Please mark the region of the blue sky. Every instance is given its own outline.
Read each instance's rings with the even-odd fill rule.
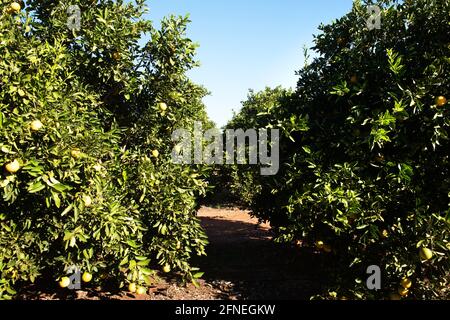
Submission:
[[[328,23],[348,12],[352,4],[352,0],[148,0],[147,4],[150,10],[147,17],[158,25],[161,18],[169,14],[184,15],[189,13],[192,21],[188,29],[188,36],[200,45],[196,57],[201,63],[201,67],[191,71],[189,75],[193,81],[206,87],[212,94],[204,99],[210,118],[219,126],[225,125],[232,116],[232,110],[239,111],[241,101],[245,100],[249,89],[260,90],[267,86],[295,87],[297,80],[294,72],[303,66],[303,46],[311,47],[313,36],[321,22]]]

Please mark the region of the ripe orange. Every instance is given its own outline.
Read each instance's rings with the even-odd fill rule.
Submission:
[[[433,256],[433,252],[429,248],[423,247],[422,249],[421,247],[419,254],[421,259],[424,260],[430,260]]]
[[[92,198],[90,196],[86,195],[84,195],[83,198],[83,200],[85,207],[90,207],[92,204]]]
[[[163,112],[167,110],[168,108],[167,104],[163,102],[161,102],[160,104],[159,102],[159,107],[162,112],[163,110]]]
[[[136,293],[139,295],[143,295],[147,293],[147,289],[145,287],[141,286],[140,286],[138,287],[137,288]]]
[[[87,283],[91,281],[93,277],[92,274],[91,274],[87,272],[86,272],[82,275],[82,279],[84,283],[85,282]]]
[[[69,286],[71,281],[70,280],[68,277],[62,277],[59,283],[59,284],[61,288],[65,288]]]
[[[15,173],[19,171],[21,167],[21,166],[18,160],[17,159],[13,161],[7,164],[6,163],[5,169],[10,173]]]
[[[405,278],[401,280],[400,284],[403,288],[408,289],[410,289],[412,285],[412,281],[410,279],[406,278]]]
[[[171,271],[170,264],[169,266],[168,264],[163,267],[163,272],[168,273]]]
[[[35,120],[31,122],[30,127],[32,131],[39,131],[43,126],[42,122],[39,120]]]
[[[137,287],[135,283],[130,283],[128,287],[128,291],[132,293],[135,293],[137,289]]]
[[[408,289],[401,286],[398,289],[398,294],[402,297],[404,297],[408,295],[409,291]]]
[[[324,243],[323,241],[316,241],[315,246],[316,244],[316,248],[320,250],[321,249],[323,249],[325,244]]]
[[[441,96],[437,97],[435,101],[437,106],[440,107],[445,106],[443,105],[447,104],[447,100],[444,96]]]
[[[21,9],[21,5],[19,3],[15,2],[13,2],[12,4],[11,2],[9,9],[11,13],[19,13]]]
[[[158,158],[159,156],[159,151],[155,149],[155,150],[152,151],[152,153],[153,157]]]

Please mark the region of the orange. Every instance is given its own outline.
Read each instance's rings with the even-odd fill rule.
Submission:
[[[322,241],[316,241],[316,242],[315,244],[317,249],[319,249],[319,250],[324,248],[324,242]]]
[[[408,289],[401,286],[400,286],[398,290],[398,294],[402,297],[404,297],[408,295],[409,291]]]
[[[421,259],[424,260],[430,260],[433,256],[433,252],[428,248],[424,247],[420,250],[419,254]]]
[[[86,272],[82,275],[82,279],[84,283],[85,282],[87,283],[91,281],[93,277],[92,274],[91,274],[87,272]]]
[[[43,126],[42,122],[39,120],[35,120],[31,122],[30,127],[32,131],[39,131]]]
[[[130,283],[128,287],[129,292],[134,293],[136,292],[137,288],[135,283]]]
[[[410,280],[411,279],[405,278],[401,280],[400,284],[403,288],[407,289],[411,288],[412,284],[412,281]]]
[[[92,198],[90,196],[86,195],[84,195],[83,198],[83,200],[85,207],[90,207],[92,204]]]
[[[166,103],[162,102],[160,104],[159,102],[159,107],[162,112],[163,110],[163,112],[167,110],[168,107]]]
[[[143,295],[147,293],[147,289],[145,287],[141,286],[139,286],[136,291],[137,294],[139,295]]]
[[[62,277],[59,283],[59,284],[61,288],[65,288],[69,286],[71,282],[69,278],[67,277]]]
[[[10,4],[10,7],[9,7],[12,13],[19,13],[21,9],[21,5],[19,3],[15,2],[14,2]]]
[[[440,107],[445,106],[443,105],[447,104],[447,100],[444,96],[440,96],[436,98],[436,102],[435,100],[437,106]]]
[[[5,166],[5,169],[10,173],[15,173],[19,171],[21,167],[21,166],[18,160],[17,159],[9,163]]]

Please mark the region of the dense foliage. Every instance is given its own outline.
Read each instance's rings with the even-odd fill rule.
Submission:
[[[93,282],[100,284],[110,281],[120,287],[130,283],[141,285],[150,284],[159,269],[178,272],[187,280],[193,280],[200,275],[189,263],[191,256],[204,254],[206,237],[195,215],[198,196],[203,195],[208,185],[202,180],[208,169],[197,166],[180,166],[171,163],[171,134],[177,127],[191,129],[195,120],[210,126],[201,100],[207,91],[189,80],[185,72],[197,65],[194,59],[196,45],[185,34],[188,18],[170,17],[163,20],[159,30],[142,17],[145,12],[144,1],[67,1],[31,0],[26,3],[1,0],[0,5],[0,164],[3,168],[0,184],[2,198],[0,202],[0,299],[12,298],[22,285],[41,279],[57,281],[74,265],[93,275]],[[69,5],[78,5],[81,13],[80,28],[69,28],[67,22],[73,18]]]
[[[320,26],[321,34],[315,37],[314,59],[298,72],[299,78],[297,89],[291,94],[279,88],[250,94],[241,111],[228,126],[244,128],[266,127],[283,129],[280,149],[281,170],[277,176],[260,177],[258,167],[238,166],[231,170],[235,192],[243,194],[257,217],[270,221],[279,241],[304,243],[333,256],[336,282],[330,289],[332,297],[373,298],[448,298],[450,239],[449,105],[445,97],[450,98],[450,41],[450,3],[446,0],[418,0],[414,1],[384,1],[376,3],[381,7],[381,29],[368,30],[366,23],[368,18],[367,3],[356,1],[350,13],[328,25]],[[377,264],[382,270],[382,290],[372,291],[366,287],[366,268]]]

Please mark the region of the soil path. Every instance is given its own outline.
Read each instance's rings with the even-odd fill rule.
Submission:
[[[197,260],[201,270],[205,272],[204,279],[207,285],[211,285],[218,290],[217,298],[226,299],[308,299],[313,295],[320,292],[320,283],[323,282],[322,261],[314,252],[292,246],[287,247],[271,242],[270,224],[258,224],[258,220],[251,217],[249,212],[235,208],[217,208],[202,207],[198,214],[209,238],[210,243],[207,249],[208,256]]]

